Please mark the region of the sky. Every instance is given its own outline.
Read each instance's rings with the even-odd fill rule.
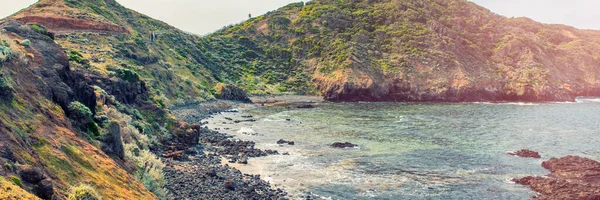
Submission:
[[[293,2],[298,2],[302,0],[117,0],[120,4],[152,17],[161,20],[182,30],[202,35],[213,32],[225,26],[241,22],[247,18],[250,12],[255,17]],[[600,0],[470,0],[494,12],[509,17],[527,17],[543,23],[564,24],[583,29],[593,29],[600,30],[600,13],[598,9],[600,5]],[[0,0],[0,19],[5,17],[38,1],[36,0]]]

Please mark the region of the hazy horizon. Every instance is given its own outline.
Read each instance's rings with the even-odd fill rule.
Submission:
[[[208,34],[228,25],[239,23],[247,19],[250,12],[253,16],[259,16],[293,2],[300,2],[300,0],[256,0],[252,1],[228,0],[213,1],[205,0],[180,0],[176,1],[162,0],[116,0],[124,6],[165,22],[182,30],[202,35]],[[563,24],[582,29],[591,29],[600,30],[600,23],[596,22],[600,15],[595,9],[600,6],[600,1],[586,0],[574,0],[570,1],[554,0],[470,0],[473,2],[487,8],[493,12],[508,17],[527,17],[539,22],[554,24]],[[0,10],[0,17],[4,18],[38,1],[36,0],[20,0],[16,2],[12,0],[0,0],[4,8]]]

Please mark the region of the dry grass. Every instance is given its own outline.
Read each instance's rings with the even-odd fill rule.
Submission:
[[[26,191],[20,187],[2,177],[0,177],[0,199],[7,200],[19,200],[23,199],[34,200],[39,199],[38,197]]]

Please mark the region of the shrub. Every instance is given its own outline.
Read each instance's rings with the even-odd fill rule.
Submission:
[[[128,69],[124,69],[122,68],[117,71],[117,75],[122,79],[129,82],[136,82],[140,81],[140,78],[138,74]]]
[[[71,187],[71,192],[68,196],[68,200],[100,200],[101,198],[93,187],[86,185],[83,184],[76,187],[72,188]]]
[[[1,71],[0,73],[0,100],[12,100],[12,99],[14,96],[14,90],[8,79],[5,78],[3,73]]]
[[[68,53],[69,57],[69,61],[73,61],[81,64],[85,63],[85,60],[83,56],[76,50],[70,50]]]
[[[135,173],[135,177],[142,182],[147,189],[159,197],[159,199],[166,196],[166,191],[164,188],[164,178],[163,169],[166,165],[154,154],[146,149],[141,149],[135,144],[125,144],[125,153],[127,160],[133,161],[136,165],[138,167],[138,171]]]
[[[90,109],[85,105],[80,102],[76,101],[71,103],[68,107],[68,111],[70,116],[70,118],[86,123],[91,119],[92,115],[92,113]]]
[[[23,187],[23,185],[21,181],[18,177],[14,176],[10,176],[9,179],[9,180],[15,184],[16,185],[20,187]]]
[[[28,39],[26,39],[18,43],[21,45],[25,47],[30,47],[31,45],[31,41]]]
[[[0,45],[0,63],[2,63],[6,61],[10,58],[12,54],[10,48],[8,46]]]
[[[85,105],[77,101],[71,103],[68,107],[69,118],[72,119],[76,126],[80,128],[83,131],[88,131],[89,135],[92,136],[100,136],[100,132],[98,127],[97,125],[94,121],[92,117],[93,115],[90,109]]]

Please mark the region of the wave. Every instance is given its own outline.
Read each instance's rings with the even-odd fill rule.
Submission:
[[[525,102],[472,102],[472,104],[476,104],[493,105],[509,105],[526,106],[536,106],[540,105],[539,103]]]
[[[600,98],[598,97],[577,97],[576,99],[575,97],[575,102],[580,103],[600,103]]]

